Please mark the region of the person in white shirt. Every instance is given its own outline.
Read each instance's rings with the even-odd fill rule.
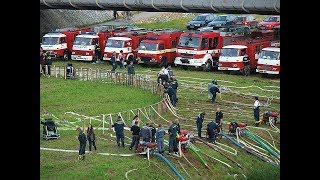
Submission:
[[[258,126],[259,126],[259,121],[260,107],[261,105],[258,99],[258,97],[255,97],[255,101],[253,107],[254,105],[253,111],[254,109],[254,113],[255,125]]]
[[[165,80],[167,82],[169,82],[169,73],[167,69],[166,70],[165,66],[163,66],[159,73],[159,76],[163,82]]]

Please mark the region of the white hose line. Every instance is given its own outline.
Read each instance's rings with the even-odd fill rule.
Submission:
[[[169,123],[169,121],[162,116],[155,110],[153,106],[151,106],[151,107],[156,114],[161,118],[167,122]]]
[[[200,151],[200,153],[201,153],[219,162],[227,166],[227,167],[232,168],[232,166],[231,166],[225,162],[222,161],[209,155],[205,153]]]
[[[218,148],[219,149],[229,153],[236,156],[237,154],[237,150],[227,145],[217,142],[215,143],[217,144],[214,144],[208,142],[208,144],[209,144]],[[217,145],[218,144],[224,146],[228,148],[233,150],[235,152],[232,152],[221,147]]]
[[[79,153],[79,150],[68,150],[62,149],[50,148],[46,148],[40,147],[40,150],[56,151],[59,152],[72,152]],[[104,153],[95,153],[98,154],[102,155],[117,156],[125,157],[134,156],[138,154],[120,154]],[[87,153],[89,153],[89,151],[84,151]]]
[[[252,126],[246,126],[246,128],[250,127],[248,128],[254,128],[267,131],[271,131],[276,133],[280,133],[276,131],[271,129],[258,127]]]
[[[177,160],[179,164],[187,175],[188,175],[189,178],[191,178],[191,177],[184,167],[183,167],[182,163],[178,160]]]
[[[102,121],[102,120],[95,118],[98,116],[91,116],[93,117],[89,116],[88,116],[80,114],[73,112],[65,112],[65,114],[70,114],[84,117],[86,119],[90,119],[91,118],[93,120]]]
[[[134,171],[139,169],[134,169],[127,171],[125,174],[126,179],[128,179],[129,180],[128,175],[129,173]],[[145,169],[150,167],[150,159],[148,159],[149,165],[147,167],[141,168],[140,169],[140,170]]]
[[[270,117],[269,119],[269,123],[272,128],[276,129],[277,132],[280,133],[280,130],[272,123]]]
[[[198,169],[188,160],[184,154],[183,152],[182,155],[187,162],[197,171],[199,175],[201,175]]]
[[[273,146],[279,153],[281,152],[276,148],[274,141],[274,138],[273,137],[269,131],[267,131],[271,138],[272,138]]]
[[[175,178],[169,174],[169,173],[157,165],[157,163],[153,162],[154,165],[162,171],[164,172],[170,177],[174,180],[175,180]]]

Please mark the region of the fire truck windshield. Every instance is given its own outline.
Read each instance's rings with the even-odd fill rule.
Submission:
[[[261,51],[260,55],[259,56],[260,59],[277,60],[280,60],[280,52],[268,51],[263,51],[265,50]]]
[[[141,42],[139,48],[140,50],[144,50],[155,51],[158,49],[158,44],[154,43],[151,43]]]
[[[79,45],[86,46],[91,45],[91,42],[92,38],[78,37],[77,36],[74,42],[74,45]]]
[[[43,37],[42,41],[42,45],[57,45],[58,43],[59,37]]]
[[[223,48],[221,51],[221,56],[230,57],[234,57],[238,56],[238,49],[228,48]]]
[[[179,45],[177,46],[182,47],[198,48],[199,48],[200,44],[200,37],[195,37],[185,36],[181,36],[179,41]]]
[[[107,47],[120,48],[124,47],[124,41],[120,40],[108,39],[106,46]]]

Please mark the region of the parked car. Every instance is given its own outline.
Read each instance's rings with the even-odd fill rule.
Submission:
[[[280,16],[269,16],[265,18],[262,22],[258,23],[257,28],[263,30],[273,30],[274,27],[280,25]]]
[[[256,28],[258,23],[258,21],[253,17],[255,16],[249,15],[239,15],[241,16],[237,16],[235,20],[235,24],[238,25],[245,25],[249,27],[250,29],[252,28]]]
[[[251,34],[251,32],[248,26],[240,25],[228,25],[230,26],[225,26],[218,29],[214,28],[216,27],[205,26],[207,27],[202,27],[198,29],[197,30],[197,31],[204,32],[220,32],[220,35],[225,36],[243,36],[249,34]]]
[[[216,16],[217,18],[217,15],[213,14],[201,14],[197,16],[196,16],[192,21],[188,22],[186,26],[188,30],[195,29],[197,29],[201,27],[207,26],[208,23],[212,21]]]
[[[234,21],[236,17],[235,15],[220,15],[215,18],[209,23],[208,22],[208,26],[209,26],[213,27],[217,29],[224,26],[228,25],[232,25],[235,24],[235,21]]]

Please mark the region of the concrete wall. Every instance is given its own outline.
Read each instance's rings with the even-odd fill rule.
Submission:
[[[40,37],[47,32],[52,31],[56,29],[65,28],[75,27],[86,24],[108,20],[113,18],[113,13],[112,11],[100,10],[76,10],[56,9],[42,9],[44,10],[40,10]]]

